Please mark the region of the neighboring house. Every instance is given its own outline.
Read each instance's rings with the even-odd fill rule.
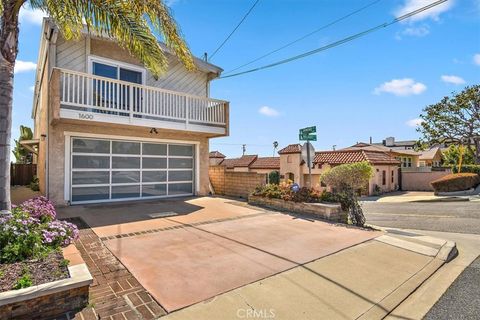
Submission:
[[[211,151],[209,154],[209,162],[210,166],[217,165],[222,162],[225,158],[226,156],[221,153],[218,151]]]
[[[384,152],[388,154],[401,162],[401,168],[408,171],[408,168],[415,168],[419,167],[419,158],[422,152],[417,152],[413,150],[409,149],[404,149],[398,148],[396,149],[377,144],[371,144],[360,142],[352,146],[340,150],[358,150],[375,151],[379,151]]]
[[[430,149],[422,152],[419,158],[419,166],[422,167],[440,167],[442,162],[442,151],[440,147],[434,147]]]
[[[372,194],[376,191],[387,192],[398,190],[399,184],[399,169],[400,161],[382,150],[363,150],[359,148],[358,149],[346,149],[335,151],[325,151],[315,152],[312,169],[311,168],[312,180],[311,185],[313,188],[322,189],[327,186],[322,186],[320,179],[320,175],[327,170],[338,165],[366,161],[372,165],[374,169],[374,176],[366,187],[368,194]],[[284,179],[288,179],[297,183],[301,186],[308,186],[308,182],[309,176],[308,171],[308,167],[302,159],[301,154],[301,144],[292,144],[280,150],[280,176]]]
[[[416,140],[412,140],[396,141],[394,137],[387,137],[379,143],[370,143],[371,145],[388,147],[389,149],[404,150],[413,150],[415,145],[417,141]]]
[[[228,171],[239,172],[246,172],[265,173],[267,174],[273,171],[280,171],[280,157],[258,157],[258,155],[244,155],[239,158],[227,158],[218,164],[224,166]]]
[[[200,59],[195,59],[197,70],[190,73],[164,46],[169,62],[169,71],[157,80],[134,58],[111,39],[84,33],[78,41],[64,40],[51,20],[43,19],[32,115],[35,125],[34,138],[38,146],[38,173],[41,191],[57,204],[70,204],[145,199],[189,195],[206,195],[209,191],[209,138],[227,136],[229,131],[228,102],[209,98],[210,81],[221,74],[222,69]]]

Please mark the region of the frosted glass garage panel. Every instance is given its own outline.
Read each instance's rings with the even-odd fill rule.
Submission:
[[[166,182],[167,180],[167,172],[165,171],[143,171],[142,174],[142,182]]]
[[[112,153],[115,154],[134,154],[139,155],[140,153],[140,143],[134,142],[114,141],[112,141]]]
[[[167,145],[165,144],[144,143],[143,142],[142,152],[143,156],[144,155],[167,156]]]
[[[187,170],[189,171],[169,171],[168,176],[168,180],[171,181],[192,181],[193,179],[193,174],[192,170]]]
[[[193,159],[191,158],[169,158],[168,161],[170,170],[171,169],[183,169],[183,168],[187,169],[192,169],[193,167]]]
[[[139,169],[140,167],[140,158],[138,157],[130,157],[112,156],[112,168],[115,169]]]
[[[72,148],[73,152],[82,153],[110,153],[110,141],[103,140],[87,139],[83,139],[75,138],[74,140],[73,138],[73,143]]]
[[[109,171],[76,171],[72,172],[72,185],[93,184],[109,184],[110,182],[110,175]]]
[[[143,157],[142,160],[142,165],[143,169],[163,169],[167,168],[167,159],[165,158],[153,158]]]
[[[113,171],[112,174],[112,182],[113,184],[118,183],[136,183],[140,182],[140,171]]]
[[[109,188],[108,186],[104,187],[99,186],[97,187],[73,187],[72,190],[72,201],[78,202],[83,201],[91,201],[104,200],[109,199]]]
[[[193,156],[193,146],[191,145],[169,145],[169,156]]]
[[[136,198],[140,197],[140,186],[138,185],[131,185],[127,186],[112,186],[112,199],[131,198]]]
[[[77,169],[109,169],[110,165],[110,157],[106,156],[91,156],[77,155],[73,155],[72,160],[72,168]]]
[[[154,197],[163,196],[167,194],[167,185],[165,184],[150,184],[148,185],[143,185],[142,188],[142,197]]]
[[[192,183],[170,183],[168,186],[168,194],[171,195],[191,194],[193,193],[193,187]]]

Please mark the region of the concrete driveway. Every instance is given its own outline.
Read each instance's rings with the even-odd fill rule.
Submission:
[[[363,230],[251,207],[245,203],[228,199],[204,197],[200,198],[119,204],[81,206],[58,209],[61,217],[81,216],[92,228],[105,245],[151,295],[172,317],[182,319],[214,319],[218,311],[230,316],[222,318],[238,318],[237,311],[258,303],[265,308],[273,307],[286,318],[303,314],[313,319],[321,309],[331,316],[337,315],[341,318],[355,318],[364,314],[368,318],[373,313],[383,314],[404,299],[416,286],[417,273],[423,274],[421,282],[444,263],[435,258],[443,244],[425,245],[426,241],[416,239],[414,244],[395,238],[383,239],[383,232]],[[376,308],[377,303],[390,300],[388,307]],[[308,303],[303,305],[297,298],[305,299]],[[343,309],[351,302],[349,312]],[[407,284],[407,289],[399,289]]]

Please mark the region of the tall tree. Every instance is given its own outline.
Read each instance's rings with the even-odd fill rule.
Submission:
[[[12,152],[14,155],[16,159],[16,163],[31,163],[31,152],[24,147],[21,143],[21,141],[26,140],[31,140],[33,137],[33,133],[31,129],[31,128],[21,125],[20,128],[20,135],[18,139],[19,140],[14,140],[15,142],[15,146]]]
[[[458,145],[465,145],[469,153],[474,155],[475,163],[480,164],[480,85],[466,87],[461,93],[453,93],[451,97],[444,97],[440,102],[426,107],[420,116],[423,121],[417,130],[422,134],[422,141],[430,143],[442,143],[446,142]]]
[[[168,61],[154,34],[160,34],[168,47],[183,63],[189,71],[195,68],[192,56],[167,6],[160,0],[58,0],[54,1],[46,0],[0,0],[0,143],[0,210],[10,209],[10,146],[13,88],[14,67],[18,52],[19,24],[19,12],[22,6],[29,6],[34,9],[40,9],[49,15],[56,23],[64,38],[68,40],[80,38],[84,26],[90,32],[104,35],[116,39],[118,43],[140,61],[157,77],[168,69]]]

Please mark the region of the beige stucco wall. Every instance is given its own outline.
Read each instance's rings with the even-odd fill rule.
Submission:
[[[302,186],[304,183],[304,177],[302,173],[302,166],[300,165],[301,161],[301,153],[297,153],[293,154],[280,154],[280,175],[284,177],[283,180],[287,179],[287,173],[294,173],[294,182]]]
[[[398,181],[398,166],[388,165],[374,165],[374,177],[370,179],[369,184],[369,194],[373,194],[375,189],[375,185],[377,185],[382,193],[394,191],[398,189],[399,182]],[[382,171],[385,171],[386,174],[385,185],[382,182]],[[393,177],[393,183],[392,180],[392,175]]]
[[[208,175],[209,159],[209,145],[208,138],[198,134],[161,130],[160,129],[158,134],[149,134],[150,129],[145,127],[137,127],[113,125],[89,122],[80,124],[69,121],[63,121],[50,126],[49,143],[50,148],[49,157],[49,189],[48,196],[54,203],[62,205],[66,203],[64,199],[65,177],[65,131],[69,132],[95,134],[113,136],[119,136],[118,139],[141,138],[175,140],[190,141],[199,143],[199,160],[199,190],[196,191],[200,195],[207,195],[209,191],[209,179]]]
[[[434,171],[430,172],[402,172],[402,190],[407,191],[433,191],[433,189],[429,183],[433,181],[451,173],[450,171]]]

